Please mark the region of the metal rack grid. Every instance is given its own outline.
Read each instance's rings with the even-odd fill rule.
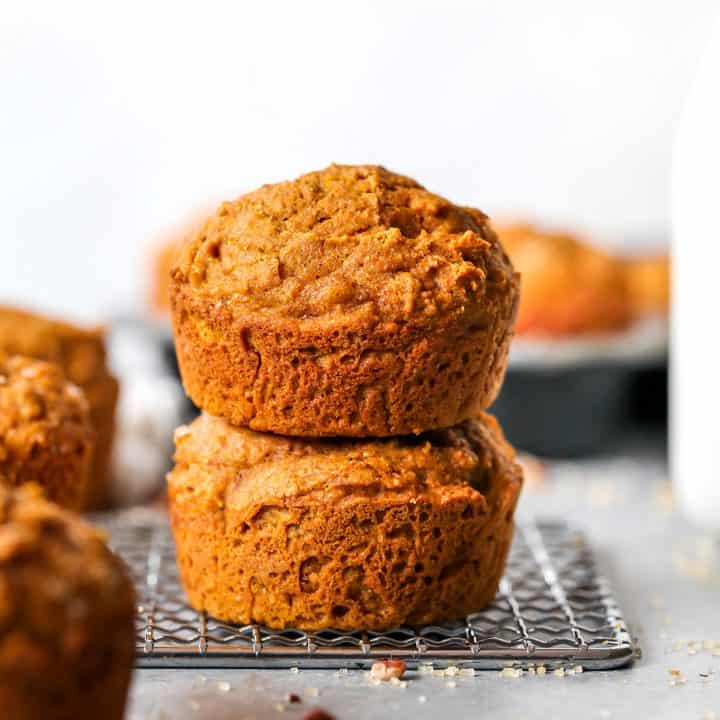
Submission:
[[[157,513],[132,512],[97,519],[109,532],[111,544],[128,563],[137,589],[137,667],[263,667],[364,668],[380,657],[402,657],[411,668],[420,662],[431,662],[437,667],[453,664],[480,670],[543,663],[549,667],[580,663],[587,669],[610,669],[630,663],[634,655],[633,641],[606,581],[597,574],[592,554],[582,534],[560,523],[519,524],[506,570],[494,604],[460,622],[414,628],[403,627],[383,632],[347,632],[329,631],[310,633],[296,630],[274,631],[257,625],[237,626],[219,622],[188,607],[179,581],[172,540],[166,520]]]

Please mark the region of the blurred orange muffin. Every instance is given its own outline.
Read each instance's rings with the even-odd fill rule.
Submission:
[[[330,627],[351,630],[448,621],[478,611],[494,599],[513,535],[513,515],[522,483],[521,472],[495,418],[485,414],[452,428],[414,436],[360,440],[340,439],[313,440],[282,437],[230,426],[224,420],[205,414],[176,432],[176,466],[168,477],[169,510],[183,585],[192,606],[225,621],[317,630]]]
[[[91,482],[90,472],[94,437],[87,400],[79,388],[66,380],[60,368],[55,364],[17,356],[6,357],[0,353],[0,485],[11,486],[34,482],[43,487],[48,498],[67,508],[82,511],[87,507]]]
[[[200,215],[196,215],[170,232],[166,233],[154,247],[152,251],[152,261],[150,265],[149,300],[149,306],[151,311],[159,316],[170,317],[170,277],[171,269],[179,258],[180,252],[185,242],[189,241],[202,224],[207,213]]]
[[[626,276],[629,294],[634,311],[637,315],[667,315],[670,303],[670,258],[666,252],[626,259],[625,264]]]
[[[185,246],[171,276],[171,298],[175,344],[184,387],[196,405],[235,424],[261,431],[303,436],[389,436],[451,426],[471,417],[494,401],[505,372],[518,295],[518,278],[483,212],[455,205],[411,180],[379,166],[331,166],[287,182],[268,185],[222,205]]]
[[[150,292],[150,305],[152,310],[161,315],[169,315],[170,309],[169,295],[170,277],[170,272],[180,251],[182,243],[180,239],[175,239],[158,247],[155,252],[152,269],[153,269],[152,280]]]
[[[115,427],[115,412],[119,389],[117,381],[110,373],[107,366],[104,333],[102,329],[86,329],[16,308],[0,306],[0,351],[13,355],[21,355],[57,363],[62,369],[67,379],[80,387],[88,400],[91,418],[95,432],[95,449],[92,462],[92,480],[90,487],[89,507],[94,509],[106,506],[110,500],[112,451]]]
[[[73,513],[63,510],[43,498],[39,487],[26,485],[17,489],[0,488],[0,717],[6,720],[119,720],[123,718],[134,653],[134,590],[123,564],[108,548],[101,535]]]
[[[521,276],[522,289],[516,328],[517,334],[543,336],[565,336],[590,333],[604,333],[625,329],[632,323],[634,316],[623,265],[620,260],[591,246],[572,235],[547,232],[529,224],[512,224],[496,228],[505,249]]]

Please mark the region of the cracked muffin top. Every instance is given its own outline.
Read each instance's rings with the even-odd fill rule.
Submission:
[[[392,322],[418,319],[425,324],[484,304],[492,294],[515,292],[516,282],[512,268],[484,214],[478,210],[460,207],[428,191],[412,179],[390,172],[381,166],[332,166],[291,181],[268,185],[222,205],[188,243],[173,270],[173,283],[204,299],[228,305],[238,315],[249,313],[301,320],[354,314]]]

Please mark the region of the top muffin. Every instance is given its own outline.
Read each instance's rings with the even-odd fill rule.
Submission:
[[[483,212],[454,205],[411,180],[377,166],[331,166],[292,181],[263,187],[222,206],[185,247],[171,277],[171,296],[178,353],[185,386],[193,400],[210,412],[255,429],[302,435],[382,435],[416,432],[456,424],[492,402],[502,376],[518,291],[516,276]],[[453,355],[466,356],[462,373],[472,380],[462,383]]]
[[[234,309],[271,316],[298,319],[336,316],[361,311],[381,321],[436,320],[469,304],[480,304],[490,283],[507,282],[512,271],[484,215],[457,206],[429,192],[409,178],[389,172],[381,167],[353,167],[333,165],[323,171],[307,174],[294,181],[270,185],[222,205],[191,244],[178,269],[194,289],[232,302]]]

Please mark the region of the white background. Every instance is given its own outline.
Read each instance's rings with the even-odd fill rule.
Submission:
[[[380,3],[235,3],[221,3],[136,4],[19,3],[2,7],[0,34],[0,298],[87,318],[143,306],[148,247],[169,227],[226,197],[333,162],[379,162],[405,173],[458,202],[475,204],[493,215],[518,212],[556,223],[572,223],[602,238],[635,246],[662,242],[669,230],[668,190],[672,140],[715,7],[713,0],[602,2],[510,0],[459,5]]]

